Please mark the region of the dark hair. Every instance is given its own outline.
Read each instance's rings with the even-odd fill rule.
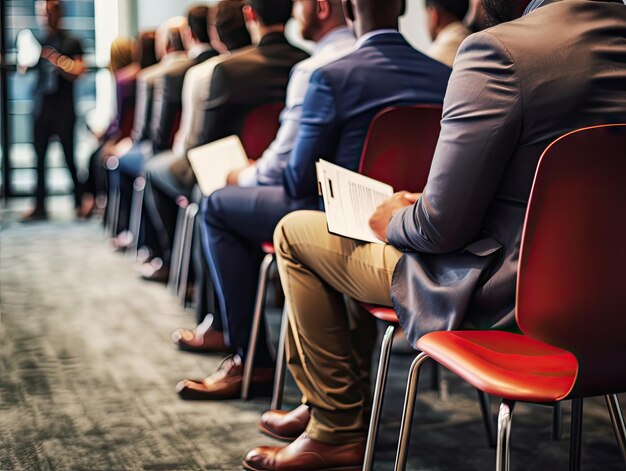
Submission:
[[[136,53],[135,59],[140,65],[141,69],[148,67],[157,63],[155,48],[155,31],[151,30],[140,33],[138,40],[136,43]]]
[[[215,15],[215,26],[220,39],[229,50],[234,50],[251,44],[251,38],[245,23],[245,19],[243,13],[243,8],[247,3],[243,0],[222,0],[217,4]]]
[[[181,30],[177,27],[174,28],[170,28],[167,32],[167,44],[168,48],[174,51],[185,51],[181,35]]]
[[[199,41],[203,43],[209,43],[210,41],[208,30],[208,25],[209,7],[200,5],[191,8],[188,13],[188,25],[193,36]]]
[[[248,0],[249,5],[251,6],[256,13],[259,20],[264,26],[285,25],[292,15],[293,0]]]
[[[467,13],[469,8],[469,0],[426,0],[426,5],[439,9],[448,13],[459,20],[463,20]]]

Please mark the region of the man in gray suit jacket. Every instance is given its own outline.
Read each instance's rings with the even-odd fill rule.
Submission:
[[[291,328],[287,343],[289,365],[312,410],[307,434],[285,448],[260,448],[247,457],[256,466],[245,469],[282,470],[293,456],[308,455],[313,462],[297,469],[325,469],[320,457],[331,459],[325,466],[338,466],[337,457],[352,454],[365,435],[366,372],[359,370],[358,356],[347,339],[354,338],[372,322],[372,316],[362,315],[356,324],[349,322],[341,294],[372,304],[394,306],[411,344],[428,331],[463,328],[514,328],[515,286],[523,221],[538,160],[545,148],[556,138],[576,128],[611,122],[626,122],[626,8],[621,1],[587,0],[534,0],[529,7],[528,0],[485,0],[486,10],[499,25],[469,37],[460,48],[445,99],[441,133],[426,187],[422,195],[400,192],[380,207],[369,222],[378,236],[389,244],[361,243],[328,234],[323,213],[297,212],[284,218],[275,233],[275,244],[282,283],[285,289]]]

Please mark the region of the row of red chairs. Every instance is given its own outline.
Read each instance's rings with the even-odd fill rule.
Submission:
[[[510,466],[509,439],[513,405],[517,401],[555,405],[555,434],[560,428],[560,401],[572,399],[570,470],[578,470],[580,465],[582,418],[582,398],[604,394],[618,443],[626,464],[626,428],[616,394],[626,391],[626,372],[622,363],[626,357],[626,342],[623,337],[626,319],[621,310],[621,291],[626,285],[622,267],[626,265],[626,223],[621,216],[626,209],[626,193],[622,189],[626,168],[623,150],[626,146],[626,125],[608,125],[581,129],[558,139],[544,152],[537,170],[525,223],[519,268],[516,318],[523,335],[497,331],[436,332],[422,337],[415,348],[420,351],[410,370],[395,469],[405,470],[420,367],[429,358],[466,380],[479,391],[488,437],[492,436],[487,394],[503,399],[498,420],[496,470],[508,470]],[[384,110],[374,120],[369,131],[360,166],[362,173],[401,189],[418,192],[425,186],[440,128],[441,107],[417,106]],[[392,339],[399,321],[393,309],[363,305],[372,315],[390,324],[382,345],[363,470],[372,470]],[[263,244],[267,257],[262,266],[252,332],[251,350],[246,371],[249,377],[264,304],[267,275],[274,258],[272,244]],[[288,325],[287,316],[283,315],[272,408],[280,408],[284,375],[284,333]],[[248,397],[249,378],[244,384],[242,398]]]

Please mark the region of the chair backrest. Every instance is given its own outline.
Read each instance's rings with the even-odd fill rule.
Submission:
[[[413,192],[422,192],[426,184],[439,135],[442,110],[441,105],[415,105],[417,106],[393,107],[384,109],[375,116],[369,128],[361,158],[359,172],[365,175],[393,186],[396,191],[405,190]]]
[[[572,394],[584,396],[626,391],[626,124],[590,127],[572,132],[558,139],[547,148],[539,162],[527,212],[521,248],[517,286],[517,322],[526,335],[570,351],[579,360],[579,372]]]
[[[275,102],[259,106],[248,113],[245,119],[241,136],[241,140],[244,148],[249,159],[256,160],[261,157],[264,152],[276,137],[279,127],[279,116],[284,107],[284,103]]]

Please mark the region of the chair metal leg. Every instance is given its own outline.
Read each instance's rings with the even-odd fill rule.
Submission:
[[[498,419],[498,439],[496,451],[497,458],[496,465],[496,471],[509,471],[510,467],[510,434],[513,411],[515,403],[514,401],[504,400],[501,404]]]
[[[562,439],[562,423],[563,419],[562,414],[562,402],[557,402],[553,408],[553,423],[552,436],[553,440],[557,441]]]
[[[182,306],[186,306],[187,291],[189,276],[191,261],[191,255],[195,220],[200,208],[196,203],[192,203],[186,208],[185,215],[185,219],[184,238],[182,242],[181,255],[181,263],[178,287],[178,296]]]
[[[280,410],[282,406],[286,368],[285,345],[286,341],[287,329],[289,329],[289,319],[286,306],[283,309],[280,333],[276,357],[276,366],[271,405],[271,410]]]
[[[179,208],[173,242],[171,257],[169,278],[167,287],[172,293],[177,294],[177,290],[179,285],[180,272],[182,259],[181,260],[182,250],[182,243],[185,236],[185,215],[187,204],[179,204]]]
[[[490,400],[489,396],[483,391],[477,389],[480,407],[486,434],[489,447],[492,448],[496,448],[496,430],[495,430],[493,417],[491,413]]]
[[[109,234],[110,237],[115,237],[117,234],[117,229],[119,217],[120,201],[120,195],[119,184],[120,177],[119,172],[116,171],[119,166],[119,160],[115,157],[109,157],[105,163],[105,168],[107,169],[109,177],[109,186],[106,210],[106,219],[105,232]]]
[[[129,224],[129,231],[132,236],[132,242],[129,248],[129,254],[134,257],[136,257],[138,248],[141,225],[142,214],[144,193],[146,182],[144,177],[137,177],[133,183],[133,194],[131,202],[131,208]]]
[[[269,275],[270,268],[275,259],[274,254],[266,254],[260,267],[259,280],[256,297],[251,330],[249,345],[245,361],[242,382],[242,388],[241,397],[244,401],[248,399],[252,377],[256,348],[258,341],[260,326],[265,306],[265,300]]]
[[[626,469],[626,427],[624,419],[617,395],[615,394],[605,396],[606,401],[614,431],[625,467]]]
[[[583,398],[572,399],[571,423],[570,442],[570,450],[569,471],[580,471],[580,465],[581,450],[582,428],[583,404]]]
[[[396,326],[392,324],[387,327],[381,346],[381,349],[373,399],[364,460],[363,471],[371,471],[373,468],[374,456],[376,440],[379,428],[383,404],[391,351]]]
[[[119,216],[121,201],[119,183],[117,183],[109,189],[109,193],[107,207],[107,232],[110,237],[116,237],[118,232]],[[119,175],[114,173],[111,179],[119,182]]]
[[[404,471],[406,467],[407,458],[411,432],[412,422],[414,411],[420,368],[425,361],[430,357],[424,353],[420,353],[413,362],[409,371],[407,386],[403,411],[403,415],[401,423],[400,434],[394,469],[396,471]]]

